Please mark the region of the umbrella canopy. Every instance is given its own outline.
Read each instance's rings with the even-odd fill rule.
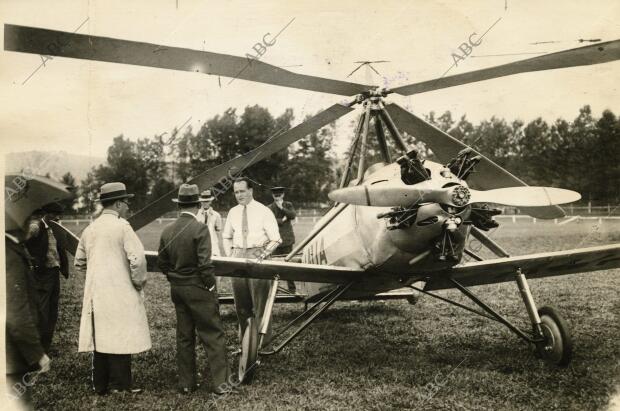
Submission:
[[[59,202],[73,198],[74,194],[67,185],[52,180],[44,177],[29,175],[18,173],[10,173],[5,175],[5,231],[20,230],[24,230],[26,221],[34,211],[50,204]]]

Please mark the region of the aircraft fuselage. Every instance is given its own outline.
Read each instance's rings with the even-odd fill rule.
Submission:
[[[369,273],[370,280],[376,272],[376,281],[368,281],[357,289],[375,293],[404,286],[416,281],[416,275],[455,265],[461,258],[466,238],[469,232],[470,225],[459,223],[457,227],[452,227],[451,237],[453,241],[454,253],[459,259],[444,261],[438,259],[438,247],[447,225],[457,217],[459,222],[463,222],[469,217],[470,207],[459,208],[450,208],[437,203],[416,204],[415,208],[400,210],[399,217],[404,223],[400,224],[400,228],[394,228],[394,219],[380,216],[395,210],[389,207],[374,207],[354,205],[348,205],[303,249],[302,262],[312,264],[323,264],[361,268]],[[399,166],[395,163],[387,165],[379,165],[370,168],[363,184],[367,185],[380,184],[402,184]],[[423,183],[432,188],[441,188],[454,183],[466,185],[464,181],[460,180],[441,165],[427,160],[425,166],[431,175],[431,179]],[[305,292],[309,295],[324,291],[332,286],[325,284],[307,283]],[[330,219],[339,211],[333,207],[317,224]]]

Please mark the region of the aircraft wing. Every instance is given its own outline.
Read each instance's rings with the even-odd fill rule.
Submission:
[[[303,281],[308,282],[326,283],[345,284],[355,280],[361,280],[365,270],[336,266],[331,266],[288,262],[273,260],[261,260],[246,258],[220,257],[215,256],[211,258],[215,268],[215,275],[219,276],[267,279],[273,279],[277,274],[281,280]],[[155,272],[160,271],[156,264],[157,252],[147,250],[146,255],[148,266],[148,271]]]
[[[490,284],[510,281],[514,279],[516,271],[520,268],[528,279],[555,276],[616,268],[620,268],[620,244],[609,245],[571,250],[533,254],[466,263],[443,271],[428,273],[433,279],[426,283],[426,290],[436,290],[454,288],[454,285],[446,278],[451,277],[465,286],[472,286]]]
[[[264,279],[272,279],[277,275],[283,280],[341,284],[346,284],[354,280],[361,280],[365,270],[336,266],[330,266],[271,260],[261,260],[245,258],[219,257],[213,256],[212,261],[215,267],[215,275],[220,276],[255,278]],[[65,227],[56,223],[52,222],[65,232],[67,250],[74,256],[80,239]],[[148,271],[153,272],[161,271],[157,266],[157,251],[145,251]]]

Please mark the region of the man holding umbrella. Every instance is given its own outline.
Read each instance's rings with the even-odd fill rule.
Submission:
[[[6,373],[9,397],[22,402],[27,407],[31,406],[29,389],[33,384],[38,373],[47,372],[50,368],[50,360],[43,348],[37,328],[34,281],[31,270],[32,258],[24,244],[27,237],[27,222],[33,212],[51,202],[70,198],[74,195],[63,185],[42,177],[7,174],[5,178],[5,220],[6,284],[6,337],[5,341],[6,355]]]
[[[151,348],[151,342],[144,301],[143,288],[146,282],[146,261],[143,245],[126,219],[129,209],[128,200],[134,196],[126,192],[125,184],[118,182],[103,184],[100,190],[99,200],[103,208],[101,215],[83,231],[75,256],[75,265],[78,270],[86,270],[86,274],[79,340],[79,352],[93,352],[93,386],[96,393],[102,395],[109,391],[116,392],[126,391],[134,393],[142,391],[132,387],[131,354],[143,352]]]
[[[56,222],[63,211],[63,207],[58,203],[51,203],[42,208],[43,217],[39,219],[33,219],[30,224],[26,245],[34,260],[36,299],[39,332],[44,349],[49,353],[58,317],[60,286],[59,274],[62,274],[67,279],[69,275],[68,262],[66,250],[64,233],[60,227],[55,224],[51,224],[52,221]]]

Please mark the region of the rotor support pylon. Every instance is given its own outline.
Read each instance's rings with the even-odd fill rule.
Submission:
[[[376,134],[382,156],[385,163],[389,164],[392,162],[387,143],[382,123],[378,115],[375,115],[375,119],[374,123],[375,129]]]
[[[388,112],[382,104],[381,107],[380,114],[381,118],[386,125],[390,133],[403,153],[403,154],[407,153],[408,149],[407,150],[407,145]]]
[[[339,188],[343,188],[348,186],[352,180],[353,172],[353,166],[357,158],[357,172],[356,185],[361,183],[368,166],[367,161],[369,142],[370,127],[374,125],[374,131],[382,161],[387,164],[392,163],[392,157],[390,152],[385,129],[389,132],[390,137],[394,140],[396,146],[403,154],[407,154],[407,145],[395,125],[386,109],[382,98],[375,95],[360,97],[359,102],[363,102],[364,109],[359,118],[354,137],[349,149],[347,162],[340,183]]]
[[[368,137],[369,127],[371,115],[371,105],[369,101],[365,101],[365,112],[363,125],[361,137],[361,141],[359,161],[358,169],[357,184],[360,184],[363,180],[363,176],[366,169],[366,157],[368,150]]]
[[[355,156],[359,143],[361,136],[361,131],[364,123],[364,119],[366,114],[363,112],[358,121],[358,125],[356,129],[356,133],[349,149],[347,163],[342,176],[339,188],[343,188],[347,186],[350,181],[351,174]]]

